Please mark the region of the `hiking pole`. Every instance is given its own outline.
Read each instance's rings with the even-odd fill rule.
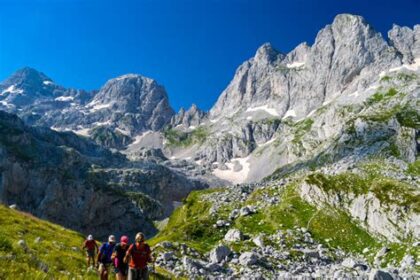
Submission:
[[[153,253],[152,254],[152,267],[153,271],[152,275],[153,274],[155,279],[159,279],[157,277],[157,273],[155,267],[155,257]]]

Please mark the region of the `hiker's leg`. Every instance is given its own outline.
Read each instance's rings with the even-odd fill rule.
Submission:
[[[143,280],[148,280],[149,278],[148,268],[147,267],[143,269],[142,269],[139,271],[141,275],[140,274],[140,279]]]
[[[100,279],[103,280],[103,272],[104,270],[102,262],[99,266],[98,273],[99,271]]]
[[[129,268],[128,275],[128,280],[137,280],[137,274],[135,269],[131,268]]]
[[[106,267],[105,265],[104,279],[104,280],[108,280],[109,270],[109,265],[107,265]]]

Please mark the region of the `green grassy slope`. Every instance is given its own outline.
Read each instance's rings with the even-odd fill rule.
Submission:
[[[86,271],[85,257],[80,248],[84,238],[81,234],[64,228],[60,226],[38,219],[28,214],[7,208],[7,207],[0,205],[0,279],[70,279],[75,277],[78,279],[97,279],[96,273]],[[18,244],[18,240],[24,240],[28,248],[26,251]],[[38,242],[34,241],[38,238],[42,240]]]
[[[98,279],[98,274],[94,271],[87,271],[85,256],[80,248],[84,240],[84,236],[77,232],[66,229],[58,225],[36,218],[29,214],[11,209],[0,204],[0,279],[26,279],[30,280],[51,279]],[[171,276],[165,271],[159,268],[156,274],[152,274],[152,279],[171,279]],[[21,240],[25,240],[28,249],[26,251],[17,243]],[[113,279],[116,277],[112,274],[109,279]],[[42,240],[37,243],[36,239]]]

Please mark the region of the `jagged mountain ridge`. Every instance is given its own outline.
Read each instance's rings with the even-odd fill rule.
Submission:
[[[206,139],[195,142],[186,149],[178,149],[186,142],[181,140],[186,137],[178,137],[180,144],[169,149],[172,156],[184,158],[191,157],[199,164],[206,164],[216,175],[233,182],[256,181],[268,175],[279,167],[291,164],[312,153],[314,147],[323,143],[334,142],[350,114],[341,112],[347,106],[359,107],[371,96],[392,85],[381,84],[382,78],[400,72],[407,72],[419,73],[420,55],[418,51],[420,43],[420,29],[418,24],[412,29],[395,25],[389,32],[389,42],[360,16],[344,14],[336,17],[331,25],[327,26],[319,32],[312,47],[302,43],[286,55],[277,51],[269,44],[265,44],[257,50],[256,55],[238,68],[232,81],[220,97],[207,116],[201,120],[200,130],[208,132]],[[194,130],[185,127],[173,130],[186,132],[194,140]],[[413,84],[408,90],[417,98],[416,88]],[[296,131],[299,127],[309,131],[302,132]],[[311,136],[306,139],[300,139],[305,138],[306,132]]]
[[[126,152],[130,157],[138,157],[138,150],[143,148],[162,149],[166,158],[191,161],[207,169],[222,178],[234,182],[259,180],[279,167],[296,161],[302,153],[296,154],[293,147],[286,145],[287,154],[274,158],[264,173],[251,171],[259,169],[254,154],[261,146],[272,146],[287,120],[295,122],[310,117],[319,109],[338,102],[359,104],[377,91],[378,81],[388,72],[406,66],[416,71],[418,66],[420,29],[417,25],[412,29],[395,25],[388,33],[388,42],[361,17],[342,13],[319,32],[312,47],[303,43],[287,54],[280,53],[269,44],[265,44],[257,50],[256,55],[238,68],[232,81],[208,113],[201,111],[194,105],[188,110],[181,109],[176,115],[170,107],[163,89],[152,80],[136,75],[125,75],[111,80],[98,92],[91,93],[90,99],[72,105],[71,97],[57,97],[71,105],[59,110],[48,108],[37,114],[37,109],[46,105],[32,107],[17,113],[30,123],[49,126],[62,130],[71,130],[94,139],[100,145],[121,150],[128,148]],[[318,136],[321,143],[332,135],[332,128],[338,129],[337,123],[327,120]],[[138,104],[139,97],[143,105],[133,108],[132,104]],[[135,101],[126,103],[126,96]],[[244,180],[232,179],[232,175]],[[149,129],[159,133],[148,133]]]

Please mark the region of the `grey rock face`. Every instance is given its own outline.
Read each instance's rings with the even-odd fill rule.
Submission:
[[[210,112],[211,117],[215,118],[222,114],[227,115],[231,115],[240,108],[252,107],[251,105],[257,106],[260,104],[265,103],[271,98],[272,91],[276,91],[278,90],[271,85],[269,80],[259,88],[255,88],[255,83],[259,80],[263,80],[269,77],[274,72],[274,67],[284,56],[274,49],[271,45],[267,43],[260,47],[257,51],[254,59],[249,60],[240,66],[237,70],[234,78],[226,90],[222,93],[217,102]]]
[[[411,29],[408,27],[402,27],[394,24],[392,29],[388,33],[388,35],[391,45],[395,47],[400,53],[403,57],[403,63],[412,63],[415,58],[420,56],[420,25],[415,25],[413,29]]]
[[[305,44],[300,45],[287,55],[283,55],[276,51],[268,44],[263,45],[257,52],[254,58],[249,60],[239,67],[232,81],[210,112],[211,118],[229,115],[248,108],[265,105],[274,109],[279,116],[283,116],[288,110],[293,110],[297,117],[301,117],[318,107],[325,101],[338,94],[354,91],[361,85],[369,83],[382,71],[393,65],[400,65],[401,61],[394,49],[390,48],[380,34],[375,31],[362,17],[345,14],[337,16],[331,25],[328,25],[318,33],[314,43],[310,48]],[[364,75],[360,75],[362,71]]]
[[[158,85],[156,81],[139,75],[125,75],[108,81],[95,96],[91,102],[87,106],[93,113],[92,118],[98,122],[102,122],[114,119],[104,116],[108,113],[114,114],[115,119],[118,115],[127,119],[124,123],[130,131],[140,131],[149,129],[153,130],[157,130],[163,127],[170,119],[174,113],[169,104],[166,92],[162,86]]]
[[[96,236],[103,237],[109,234],[135,233],[140,226],[147,235],[153,234],[155,229],[148,219],[162,218],[170,213],[173,208],[172,203],[174,199],[179,201],[195,188],[206,187],[198,182],[192,183],[181,174],[175,173],[169,169],[154,163],[142,162],[136,163],[128,162],[120,153],[113,153],[96,145],[87,139],[78,137],[72,133],[60,133],[44,128],[34,128],[26,126],[16,115],[0,112],[0,202],[8,205],[15,204],[21,209],[32,213],[37,216],[85,233],[92,233]],[[117,190],[114,185],[120,186]]]

